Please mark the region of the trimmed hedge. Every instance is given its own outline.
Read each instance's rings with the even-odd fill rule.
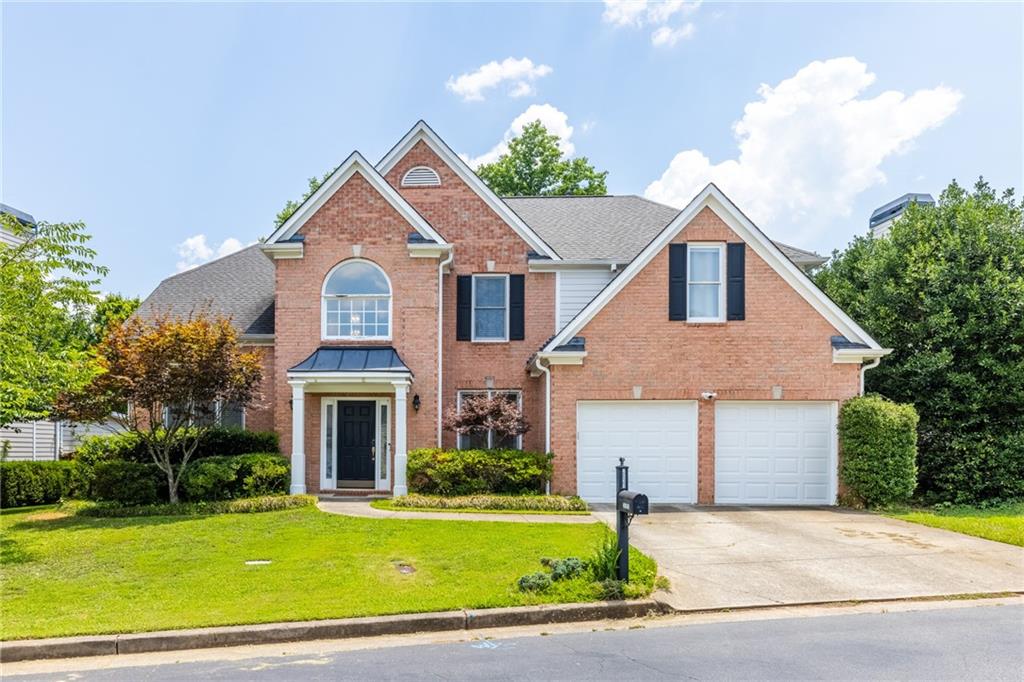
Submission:
[[[86,498],[91,500],[132,506],[155,504],[168,501],[167,476],[154,464],[145,464],[129,461],[106,461],[98,463],[92,467],[91,480]]]
[[[298,495],[284,496],[276,495],[210,502],[193,502],[139,506],[124,506],[108,503],[76,502],[61,506],[61,510],[71,513],[77,516],[109,518],[161,516],[193,516],[230,513],[257,513],[312,506],[317,503],[317,497],[310,495]]]
[[[85,494],[88,488],[88,480],[81,468],[72,462],[62,461],[8,461],[0,463],[0,507],[9,508],[54,503],[60,500]]]
[[[278,435],[274,432],[247,431],[239,428],[213,428],[204,433],[190,461],[198,459],[219,456],[232,456],[250,453],[279,453]],[[121,460],[143,463],[151,463],[152,459],[145,446],[136,434],[128,432],[103,436],[95,436],[84,439],[72,457],[88,464],[94,464],[101,461]]]
[[[287,494],[290,480],[289,461],[276,453],[253,453],[226,457],[208,457],[190,464],[183,477],[181,484],[185,498],[190,501],[210,501]]]
[[[912,405],[895,403],[875,395],[852,398],[842,405],[839,417],[839,439],[842,456],[840,471],[841,479],[852,495],[869,507],[904,503],[909,500],[916,486],[917,474],[916,462],[918,414]]]
[[[542,493],[552,474],[552,454],[512,450],[449,450],[430,448],[413,450],[408,455],[407,469],[410,492],[449,496],[488,493],[523,495]]]
[[[381,501],[388,503],[380,508],[405,509],[417,509],[507,511],[569,512],[584,513],[588,511],[587,505],[580,497],[567,497],[552,495],[496,495],[446,496],[431,496],[419,494],[410,494]]]

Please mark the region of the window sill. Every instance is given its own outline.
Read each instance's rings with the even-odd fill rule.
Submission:
[[[725,326],[728,322],[724,320],[698,320],[694,321],[686,320],[687,325],[692,326]]]
[[[486,344],[509,343],[509,339],[472,339],[471,343]]]

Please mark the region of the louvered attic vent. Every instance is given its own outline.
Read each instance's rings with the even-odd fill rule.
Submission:
[[[434,169],[424,166],[418,166],[410,169],[403,178],[401,184],[404,187],[433,187],[440,186],[441,182],[438,174]]]

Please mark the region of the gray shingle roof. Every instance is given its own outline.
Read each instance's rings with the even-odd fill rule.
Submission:
[[[237,252],[167,278],[143,301],[136,315],[145,317],[157,314],[187,315],[206,308],[213,314],[229,316],[236,327],[242,334],[274,334],[274,292],[275,282],[273,262],[261,252],[258,245],[253,245]]]
[[[505,197],[504,201],[564,259],[612,259],[630,262],[679,213],[678,209],[634,195],[610,196]],[[804,267],[820,265],[828,259],[814,253],[776,242],[785,255],[798,265]]]

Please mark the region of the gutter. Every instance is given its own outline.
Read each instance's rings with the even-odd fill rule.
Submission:
[[[449,248],[447,257],[439,262],[438,269],[438,342],[437,365],[437,431],[436,435],[438,448],[442,448],[442,425],[443,403],[443,311],[444,307],[443,300],[443,276],[445,267],[450,265],[453,261],[454,255],[454,248]]]
[[[878,366],[879,366],[881,358],[877,357],[872,362],[862,365],[860,372],[860,395],[863,396],[865,392],[865,372]]]

